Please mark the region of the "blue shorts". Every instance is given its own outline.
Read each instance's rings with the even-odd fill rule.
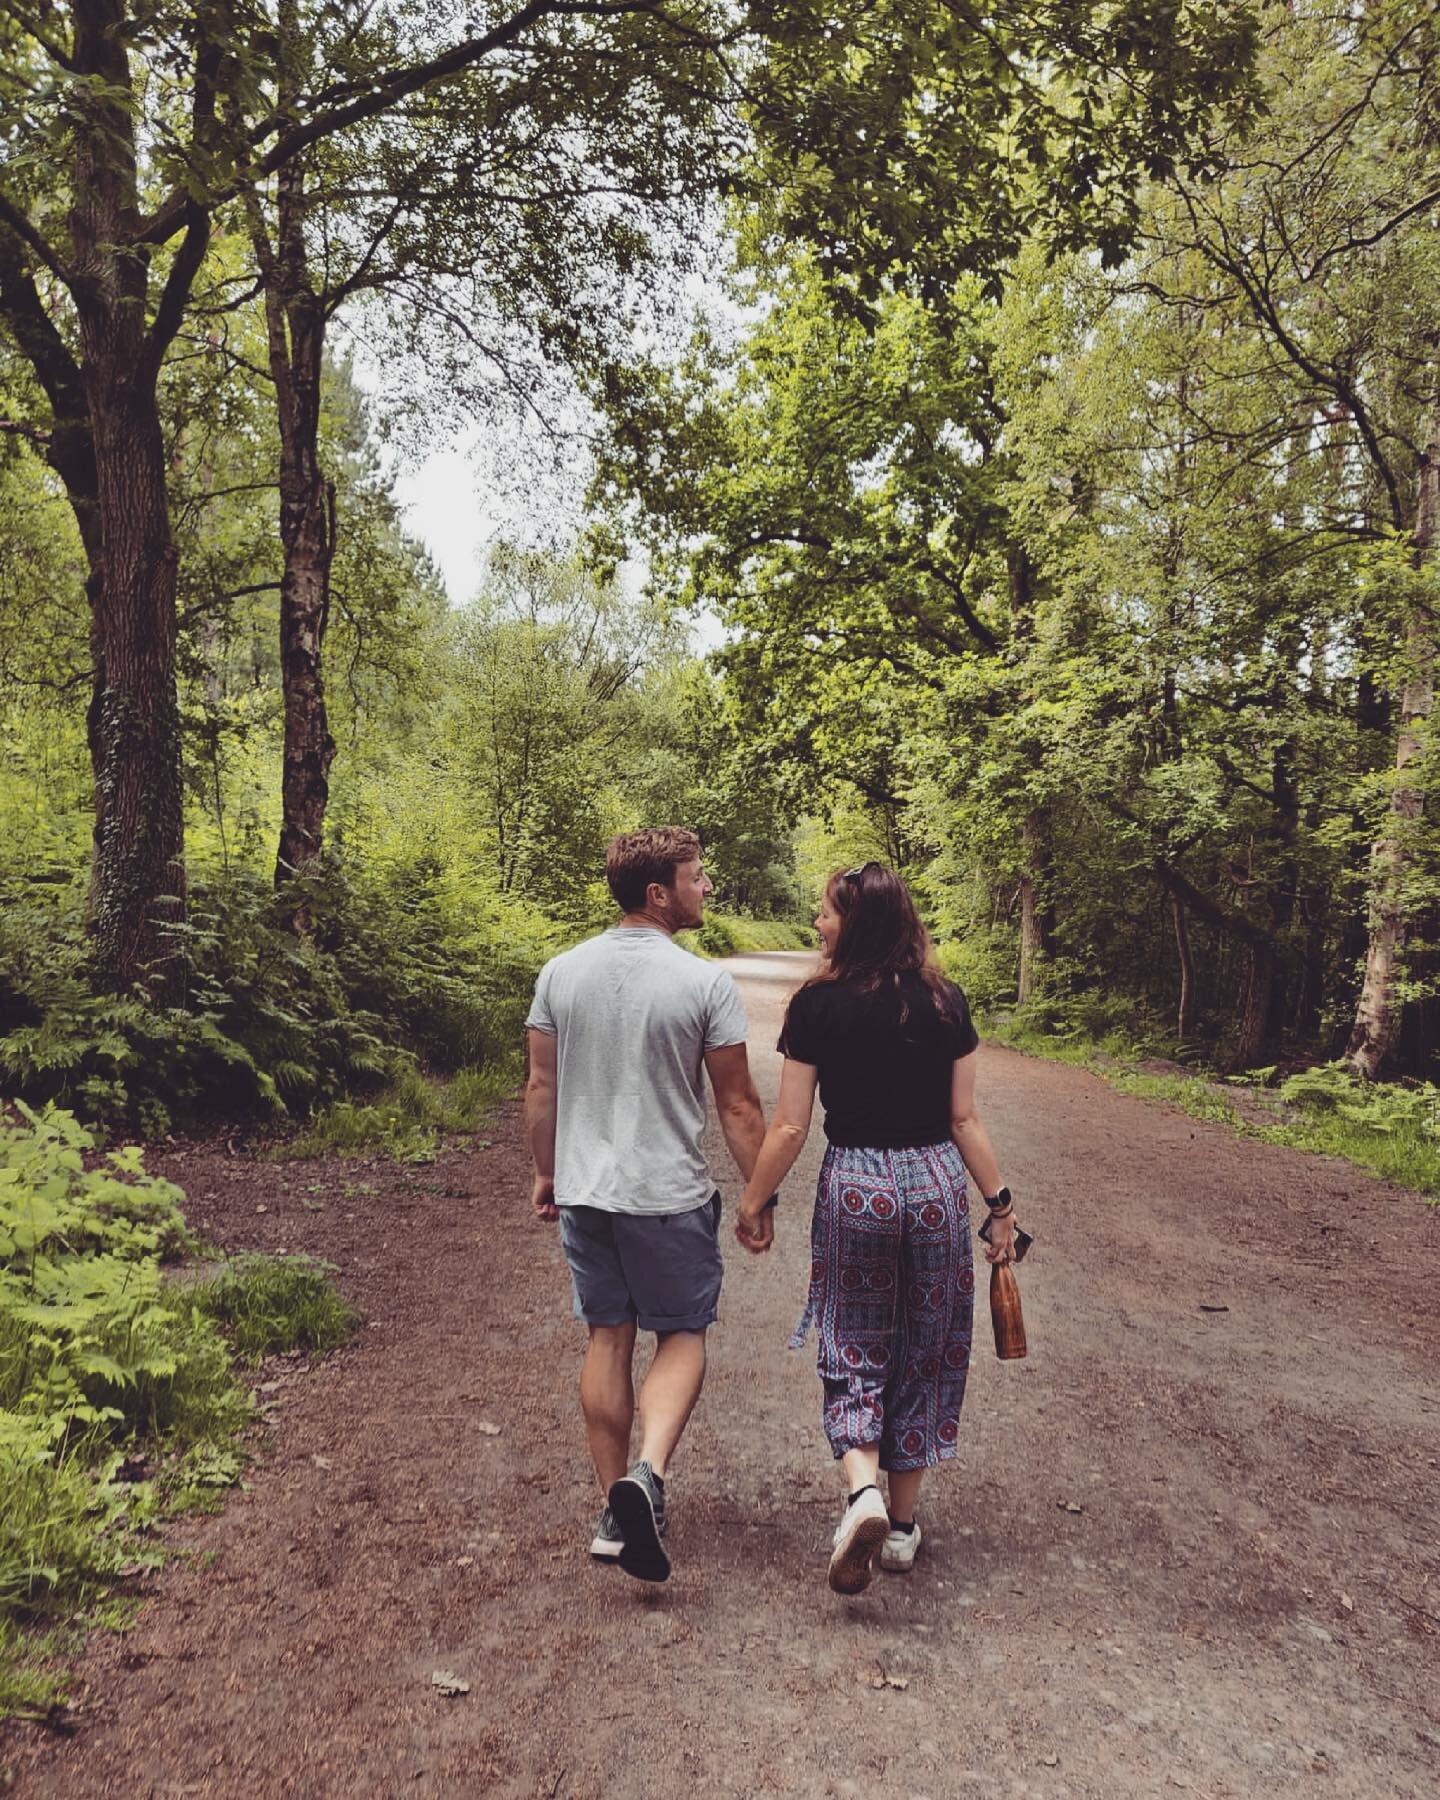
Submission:
[[[572,1274],[574,1315],[589,1326],[613,1326],[635,1321],[641,1329],[659,1332],[702,1331],[716,1320],[723,1270],[718,1234],[721,1199],[718,1189],[707,1204],[683,1212],[653,1215],[624,1214],[590,1207],[560,1206],[561,1242]]]

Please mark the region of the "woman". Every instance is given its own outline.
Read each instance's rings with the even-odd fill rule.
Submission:
[[[779,1046],[785,1057],[777,1108],[739,1207],[737,1235],[749,1250],[769,1247],[762,1211],[806,1143],[818,1081],[829,1143],[819,1178],[812,1228],[812,1272],[808,1306],[792,1343],[798,1348],[812,1319],[817,1324],[825,1431],[846,1478],[847,1496],[828,1574],[836,1592],[857,1593],[870,1583],[877,1551],[886,1570],[909,1570],[922,1540],[915,1509],[925,1469],[954,1458],[971,1344],[974,1283],[966,1182],[967,1165],[990,1209],[989,1260],[1013,1261],[1013,1205],[974,1101],[977,1036],[961,991],[943,978],[907,887],[892,870],[872,862],[830,877],[817,920],[823,966],[790,1000]],[[888,1474],[888,1509],[876,1483],[881,1468]]]

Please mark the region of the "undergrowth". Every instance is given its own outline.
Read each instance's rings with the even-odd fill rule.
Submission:
[[[284,1349],[324,1349],[341,1340],[354,1319],[318,1264],[250,1257],[210,1280],[188,1286],[167,1278],[161,1263],[193,1248],[175,1185],[147,1173],[135,1146],[95,1158],[92,1134],[66,1112],[32,1110],[21,1104],[15,1117],[0,1116],[0,1712],[44,1710],[58,1697],[57,1677],[48,1668],[44,1626],[90,1612],[129,1567],[160,1559],[155,1527],[176,1511],[212,1505],[244,1468],[239,1435],[253,1418],[253,1400],[233,1365]]]
[[[337,862],[278,893],[257,870],[199,868],[193,873],[187,923],[172,936],[187,973],[187,1001],[182,1008],[152,1008],[141,995],[104,992],[91,965],[81,889],[0,878],[0,1094],[63,1107],[90,1122],[152,1138],[215,1118],[259,1121],[307,1118],[337,1099],[375,1095],[420,1063],[443,1074],[490,1063],[514,1050],[537,968],[558,945],[552,924],[493,896],[470,894],[463,906],[424,868],[397,867],[359,882]],[[298,913],[309,923],[300,937],[290,927]]]

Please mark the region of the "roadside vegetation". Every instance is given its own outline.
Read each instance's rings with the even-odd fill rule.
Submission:
[[[0,1656],[0,1712],[43,1716],[63,1697],[62,1653],[76,1644],[76,1622],[119,1622],[126,1616],[125,1583],[165,1558],[159,1527],[181,1511],[211,1508],[243,1472],[255,1405],[236,1368],[284,1351],[323,1352],[346,1340],[356,1321],[323,1267],[302,1258],[249,1257],[187,1282],[185,1262],[199,1250],[183,1219],[181,1189],[146,1172],[138,1147],[96,1153],[93,1134],[62,1110],[33,1111],[22,1105],[0,1119]]]

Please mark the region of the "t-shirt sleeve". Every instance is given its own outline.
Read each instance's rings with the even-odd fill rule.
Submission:
[[[818,1028],[816,995],[813,989],[801,988],[791,998],[776,1048],[790,1060],[816,1066],[819,1061],[820,1032]]]
[[[552,1035],[557,1034],[558,1029],[550,1004],[550,991],[553,962],[546,964],[540,972],[530,1010],[525,1022],[527,1028],[539,1030]]]
[[[948,986],[950,1001],[950,1009],[947,1025],[951,1042],[951,1051],[956,1060],[969,1054],[978,1048],[980,1040],[972,1020],[967,1002],[963,992],[951,982]]]
[[[704,1047],[707,1051],[746,1042],[748,1036],[748,1021],[738,988],[728,971],[721,971],[710,992],[706,1018]]]

